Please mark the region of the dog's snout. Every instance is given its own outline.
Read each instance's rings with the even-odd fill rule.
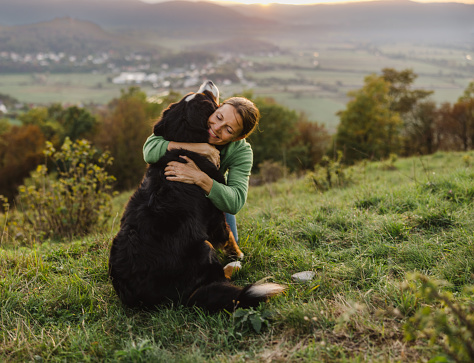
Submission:
[[[216,101],[217,103],[219,99],[219,93],[218,89],[215,85],[211,80],[208,80],[203,83],[197,93],[203,93],[204,91],[208,91],[212,94]]]

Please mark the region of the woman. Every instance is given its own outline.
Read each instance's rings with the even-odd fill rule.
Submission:
[[[227,173],[227,185],[216,182],[203,172],[188,157],[183,157],[188,163],[170,162],[165,170],[168,180],[197,185],[203,189],[210,200],[216,207],[226,213],[226,219],[237,242],[238,237],[235,214],[242,208],[246,201],[250,173],[253,161],[253,154],[250,144],[245,140],[255,129],[260,118],[260,114],[256,106],[248,99],[241,97],[233,97],[226,100],[208,119],[208,126],[209,138],[208,143],[185,143],[169,141],[160,136],[151,135],[146,141],[143,148],[144,160],[148,163],[153,163],[159,160],[167,150],[178,149],[185,149],[196,152],[206,157],[217,166],[222,173]]]

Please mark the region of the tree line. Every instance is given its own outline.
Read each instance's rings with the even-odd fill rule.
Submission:
[[[429,98],[433,92],[412,88],[417,75],[411,70],[398,71],[387,68],[379,75],[373,74],[366,77],[362,88],[349,93],[351,99],[344,110],[339,112],[340,122],[335,135],[330,135],[323,124],[309,120],[305,114],[297,112],[277,103],[274,99],[254,96],[252,92],[247,92],[242,95],[254,101],[262,115],[258,129],[248,139],[254,151],[254,164],[253,173],[257,173],[264,163],[270,161],[292,172],[301,173],[312,169],[331,158],[336,158],[343,163],[350,164],[363,159],[380,160],[395,154],[403,156],[434,153],[439,150],[468,150],[474,147],[474,82],[470,84],[455,104],[444,103],[439,106]],[[148,101],[145,93],[137,87],[130,87],[104,106],[70,107],[54,104],[29,109],[17,116],[21,125],[13,125],[6,119],[0,119],[0,194],[12,199],[16,195],[18,187],[44,159],[43,151],[47,140],[58,149],[68,137],[71,141],[86,139],[101,151],[108,151],[114,160],[107,171],[116,178],[115,189],[121,191],[135,188],[141,180],[146,167],[142,154],[143,143],[152,131],[152,125],[160,115],[165,107],[181,98],[181,94],[173,92],[155,102]]]
[[[434,92],[414,88],[413,84],[417,76],[412,70],[397,71],[390,68],[384,68],[381,75],[372,74],[366,77],[362,88],[349,93],[351,99],[344,110],[339,113],[340,121],[334,140],[335,149],[343,151],[345,163],[352,163],[364,159],[373,159],[378,160],[387,158],[392,154],[405,156],[431,154],[437,151],[464,151],[471,150],[474,146],[474,82],[470,83],[456,103],[452,104],[448,102],[437,105],[429,96]]]

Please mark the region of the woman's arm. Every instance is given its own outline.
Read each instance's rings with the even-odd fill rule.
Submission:
[[[205,143],[184,143],[165,140],[162,136],[155,136],[153,133],[146,141],[143,147],[143,153],[145,162],[150,163],[155,163],[164,155],[167,150],[182,149],[193,151],[206,157],[207,158],[218,167],[220,163],[220,155],[218,150],[212,145]]]
[[[221,170],[225,171],[228,170],[227,181],[226,185],[214,181],[210,192],[208,196],[212,203],[219,209],[227,213],[236,214],[244,205],[247,198],[249,179],[253,162],[253,153],[250,144],[243,140],[239,140],[230,144],[221,151]]]
[[[210,191],[208,197],[217,208],[224,212],[232,214],[237,214],[244,205],[246,201],[247,197],[250,172],[252,165],[252,157],[251,159],[241,160],[238,161],[230,167],[227,179],[227,184],[222,184],[214,180]]]
[[[222,184],[215,181],[199,170],[200,174],[196,174],[191,171],[186,169],[178,170],[178,175],[179,181],[186,182],[190,184],[197,184],[204,190],[213,204],[219,209],[226,213],[235,214],[242,208],[246,201],[247,196],[249,179],[253,161],[253,153],[250,145],[244,139],[228,144],[222,151],[222,162],[221,171],[228,171],[227,180],[227,184]],[[170,143],[159,136],[152,135],[147,140],[143,148],[145,161],[148,163],[156,162],[166,151]],[[167,177],[172,181],[173,169],[168,169]],[[175,167],[184,168],[190,165],[180,163]],[[187,174],[180,177],[181,174]]]

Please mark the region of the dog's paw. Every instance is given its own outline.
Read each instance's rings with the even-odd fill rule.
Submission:
[[[242,267],[241,262],[239,261],[235,261],[227,264],[224,268],[224,273],[226,278],[229,279],[230,279],[234,271],[237,271],[241,269]]]

